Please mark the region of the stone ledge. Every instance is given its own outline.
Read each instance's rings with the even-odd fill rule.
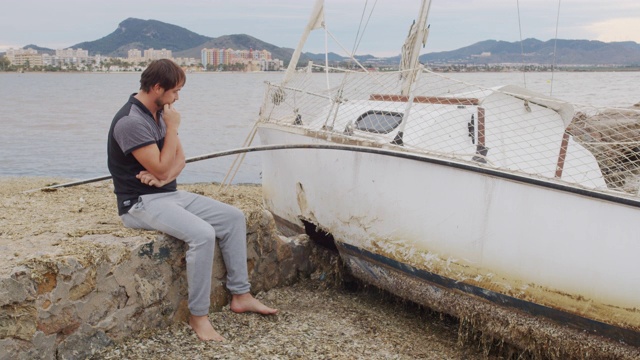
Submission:
[[[75,251],[42,252],[21,262],[9,272],[0,274],[0,359],[83,359],[97,350],[146,329],[167,326],[178,321],[184,321],[188,318],[185,257],[186,244],[164,234],[141,232],[137,237],[87,232],[89,234],[64,240],[64,247]],[[248,266],[253,293],[292,284],[302,277],[308,277],[321,266],[326,266],[326,253],[313,245],[305,234],[287,238],[277,233],[273,218],[269,212],[260,208],[244,209],[247,221]],[[230,297],[224,285],[226,276],[223,259],[216,245],[211,297],[211,311],[219,310],[228,303]]]

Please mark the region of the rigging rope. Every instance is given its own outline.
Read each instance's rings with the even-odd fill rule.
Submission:
[[[557,13],[555,34],[553,56],[551,76],[550,91],[549,95],[552,97],[554,76],[556,63],[557,51],[557,45],[558,35],[559,21],[561,0],[558,0],[558,8]],[[524,87],[527,88],[526,81],[525,56],[524,52],[522,36],[522,30],[520,13],[519,0],[517,0],[517,5],[518,21],[520,37],[521,52],[523,68],[523,75]]]
[[[526,68],[524,50],[523,45],[522,34],[522,30],[520,14],[519,0],[517,2],[518,21],[520,37],[521,52],[523,68],[523,75],[524,87],[527,88],[526,81]]]
[[[361,17],[360,22],[356,36],[352,53],[352,57],[354,57],[358,47],[361,42],[367,27],[377,4],[377,0],[373,4],[372,8],[369,12],[369,15],[363,28],[362,24],[365,14],[368,2],[366,0]]]
[[[554,55],[553,59],[552,72],[551,82],[550,89],[550,96],[552,95],[553,85],[554,75],[556,60],[556,52],[557,46],[558,32],[559,20],[560,10],[560,6],[561,0],[558,0],[558,7],[556,25],[556,31],[555,36],[554,49],[553,53]]]

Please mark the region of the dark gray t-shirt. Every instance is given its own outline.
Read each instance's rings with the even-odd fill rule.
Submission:
[[[133,150],[155,143],[162,151],[166,128],[161,112],[157,115],[159,120],[157,124],[148,109],[133,94],[113,119],[108,138],[108,167],[113,179],[117,199],[119,216],[125,213],[138,201],[139,195],[176,191],[178,186],[175,180],[160,188],[143,184],[135,176],[141,171],[145,169],[132,154]]]
[[[162,117],[159,117],[159,124],[157,124],[152,117],[151,120],[139,106],[131,106],[129,114],[119,119],[115,125],[114,129],[113,136],[123,152],[127,154],[138,148],[160,141],[165,137],[166,131],[166,126]]]

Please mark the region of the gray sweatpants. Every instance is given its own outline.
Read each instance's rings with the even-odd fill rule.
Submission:
[[[127,214],[122,214],[121,219],[126,227],[158,230],[188,243],[186,256],[189,304],[189,309],[192,315],[197,316],[207,315],[209,311],[213,261],[216,237],[218,240],[227,271],[227,287],[232,294],[243,294],[251,291],[248,280],[246,246],[246,221],[243,212],[236,208],[207,197],[179,190],[175,192],[143,195]]]

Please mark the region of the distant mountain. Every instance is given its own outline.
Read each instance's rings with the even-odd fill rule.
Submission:
[[[482,41],[466,47],[451,51],[428,53],[420,56],[420,62],[428,64],[447,63],[468,64],[527,63],[554,64],[554,51],[556,65],[616,65],[621,66],[640,65],[640,45],[634,42],[615,42],[607,43],[599,41],[581,40],[550,40],[545,42],[535,39],[527,39],[521,42],[509,42],[493,40]],[[200,58],[201,48],[229,48],[241,50],[255,49],[271,51],[273,58],[283,60],[287,66],[294,49],[278,47],[245,34],[226,35],[215,38],[200,35],[178,26],[154,20],[145,20],[129,18],[120,23],[114,32],[98,40],[79,43],[69,47],[87,49],[91,55],[101,54],[107,56],[126,57],[128,50],[135,48],[141,50],[152,48],[159,50],[164,48],[172,51],[174,57],[189,57]],[[400,61],[400,57],[377,58],[371,55],[357,55],[357,59],[362,62],[397,65]],[[325,54],[303,53],[298,65],[305,65],[310,59],[319,64],[325,63]],[[329,53],[329,62],[334,64],[348,59],[335,53]],[[56,53],[52,50],[34,45],[27,45],[42,53]]]
[[[203,36],[178,26],[154,20],[144,20],[133,18],[128,18],[120,23],[116,30],[103,38],[93,41],[83,42],[72,46],[72,48],[81,48],[89,51],[91,55],[99,54],[107,56],[126,57],[128,50],[133,49],[145,50],[151,48],[158,50],[163,49],[171,50],[174,57],[187,57],[200,58],[202,48],[231,48],[239,50],[247,50],[251,49],[266,50],[272,53],[272,57],[283,60],[287,63],[294,49],[281,48],[244,34],[228,35],[215,38]]]
[[[98,40],[76,44],[70,47],[88,50],[91,55],[99,54],[109,56],[126,57],[128,50],[136,48],[140,50],[145,50],[151,48],[159,50],[164,48],[173,52],[177,52],[182,51],[196,47],[212,39],[212,38],[197,34],[181,27],[154,20],[144,20],[133,18],[128,18],[120,23],[117,29],[112,33]]]
[[[36,50],[37,50],[38,54],[45,54],[54,55],[56,50],[37,46],[38,45],[30,44],[23,47],[25,49],[30,48]]]
[[[615,42],[607,43],[599,41],[583,40],[550,40],[545,42],[535,39],[524,39],[522,43],[491,40],[483,41],[457,50],[424,54],[420,56],[420,61],[424,63],[457,63],[478,64],[501,63],[529,63],[554,64],[554,48],[555,50],[555,63],[559,65],[576,65],[580,64],[597,65],[607,64],[620,65],[640,65],[640,45],[634,42]]]
[[[606,43],[601,41],[579,40],[550,40],[545,42],[535,39],[527,39],[520,42],[509,42],[493,40],[482,41],[466,47],[451,51],[426,53],[420,56],[420,62],[426,64],[467,64],[476,65],[483,64],[514,63],[519,64],[523,62],[549,65],[554,63],[554,49],[555,51],[555,65],[601,65],[640,66],[640,44],[631,41]],[[400,64],[400,56],[390,57],[380,59],[367,55],[355,56],[360,62],[374,61],[387,64]],[[324,54],[312,54],[306,53],[307,57],[317,63],[324,63]],[[348,59],[330,52],[329,62],[340,62]]]
[[[313,53],[304,53],[305,56],[310,60],[314,61],[314,63],[324,63],[326,59],[324,53],[315,54]],[[328,60],[330,63],[333,62],[337,62],[344,61],[346,58],[335,53],[329,51],[328,56]]]

